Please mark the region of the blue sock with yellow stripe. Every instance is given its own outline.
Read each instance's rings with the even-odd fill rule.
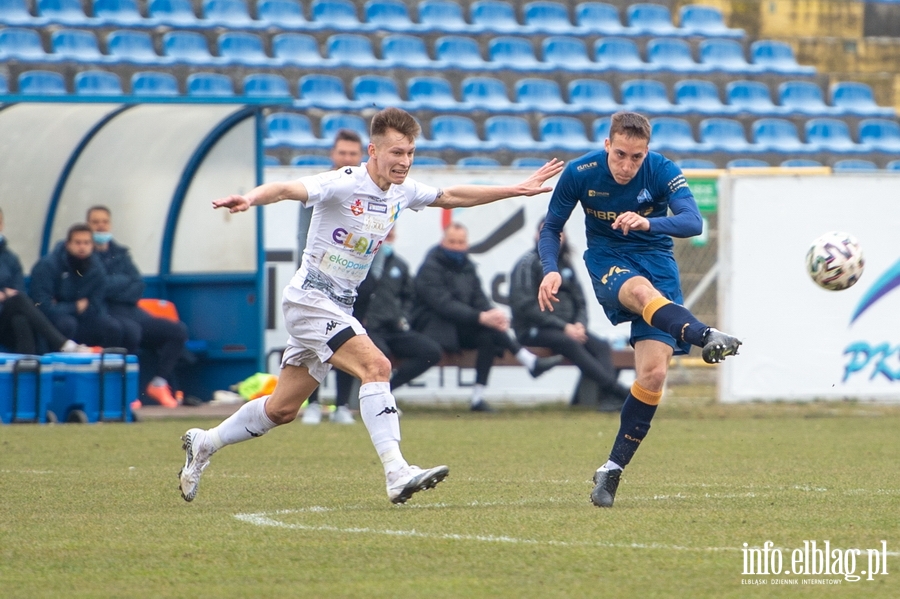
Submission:
[[[650,429],[650,424],[662,396],[662,392],[650,392],[634,382],[622,408],[621,415],[620,428],[608,460],[623,468],[629,463]]]
[[[642,314],[643,319],[652,326],[668,333],[678,341],[686,342],[699,347],[703,347],[703,339],[709,327],[697,320],[692,313],[683,306],[674,303],[663,297],[659,297],[647,303]]]

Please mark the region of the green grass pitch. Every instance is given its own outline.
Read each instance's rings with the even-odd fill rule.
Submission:
[[[613,510],[601,510],[589,504],[592,471],[604,461],[618,426],[618,416],[561,408],[510,410],[495,414],[470,414],[463,409],[407,409],[402,421],[404,455],[421,466],[449,464],[451,475],[435,489],[418,494],[403,507],[388,502],[381,469],[363,425],[305,427],[296,423],[216,454],[204,475],[197,499],[189,505],[178,496],[176,475],[183,461],[179,437],[190,426],[212,427],[218,421],[170,420],[123,424],[0,426],[0,598],[427,597],[601,598],[632,597],[900,597],[900,479],[897,466],[900,408],[856,403],[723,406],[674,393],[665,399],[646,441],[625,474]],[[767,541],[784,550],[786,567],[792,551],[811,539],[841,549],[887,547],[888,574],[849,583],[840,576],[748,576],[743,573],[743,543],[760,548]],[[835,585],[775,585],[775,579],[843,579]],[[766,586],[747,585],[746,579],[766,580]],[[865,554],[860,556],[857,571],[866,567]]]

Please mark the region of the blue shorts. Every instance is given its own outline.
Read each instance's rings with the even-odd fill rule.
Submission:
[[[624,322],[631,322],[631,344],[644,339],[653,339],[670,345],[676,355],[689,353],[691,345],[685,342],[678,341],[666,332],[652,326],[643,319],[642,315],[633,313],[622,305],[618,298],[621,287],[628,280],[637,276],[643,276],[666,298],[680,305],[683,301],[678,268],[673,255],[669,252],[661,251],[639,251],[617,250],[613,248],[596,248],[584,252],[585,262],[592,281],[595,295],[605,312],[610,322],[615,325]]]

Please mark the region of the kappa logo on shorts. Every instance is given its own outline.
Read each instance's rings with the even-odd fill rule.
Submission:
[[[329,333],[338,326],[339,326],[340,323],[336,321],[330,321],[326,326],[326,331],[325,329],[326,334]]]
[[[606,285],[610,277],[623,273],[630,272],[628,269],[624,269],[617,266],[613,266],[600,280],[603,285]]]

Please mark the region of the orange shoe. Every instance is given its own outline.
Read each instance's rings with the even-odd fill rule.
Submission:
[[[161,405],[168,408],[174,408],[178,406],[178,402],[172,394],[170,387],[167,385],[156,385],[148,384],[148,385],[145,391],[148,396],[156,401]]]

